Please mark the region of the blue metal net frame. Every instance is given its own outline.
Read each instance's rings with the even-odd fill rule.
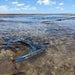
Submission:
[[[31,43],[27,43],[30,45],[31,49],[27,54],[19,57],[15,59],[16,64],[17,63],[25,60],[33,56],[34,55],[35,55],[44,51],[47,47],[46,45],[42,43],[42,45],[37,45],[30,42]],[[24,39],[21,38],[19,39],[15,37],[9,40],[8,41],[8,42],[5,47],[5,49],[6,51],[11,42],[22,41],[23,40],[24,42]],[[41,48],[37,49],[36,47],[39,46]],[[26,41],[27,40],[25,40],[25,41]],[[37,46],[35,46],[35,45],[36,45]]]

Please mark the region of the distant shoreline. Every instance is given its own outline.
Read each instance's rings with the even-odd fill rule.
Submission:
[[[31,14],[27,13],[29,14],[19,13],[9,13],[11,14],[5,13],[0,13],[0,15],[68,15],[75,16],[75,14],[67,13],[54,13],[48,14],[50,13],[45,14],[41,13],[37,14],[39,13],[33,13]]]

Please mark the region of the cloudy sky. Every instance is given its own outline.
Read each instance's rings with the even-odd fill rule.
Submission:
[[[0,13],[75,13],[75,0],[0,0]]]

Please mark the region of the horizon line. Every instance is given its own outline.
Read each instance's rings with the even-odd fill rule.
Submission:
[[[57,14],[62,15],[75,15],[75,13],[0,13],[0,15],[54,15],[52,14],[59,15]]]

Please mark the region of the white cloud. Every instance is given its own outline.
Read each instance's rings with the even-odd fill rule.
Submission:
[[[38,0],[37,3],[41,5],[43,2],[40,0]]]
[[[50,5],[53,5],[57,3],[54,1],[50,1]]]
[[[17,10],[18,11],[21,9],[19,8],[10,8],[9,6],[5,5],[1,6],[0,7],[0,12],[5,12],[10,11],[8,12],[15,11]]]
[[[29,5],[24,7],[23,7],[20,9],[27,10],[36,10],[38,8],[34,7],[30,7]]]
[[[49,5],[49,0],[45,0],[42,2],[46,5]]]
[[[18,4],[17,0],[16,2],[12,2],[12,4]]]
[[[24,3],[20,4],[15,4],[18,6],[24,6]]]
[[[0,11],[8,11],[8,6],[4,5],[0,6]]]
[[[64,10],[64,8],[59,7],[55,7],[57,8],[55,9]]]
[[[59,2],[59,5],[63,5],[65,4],[61,2],[60,4]]]
[[[75,7],[75,5],[71,5],[74,7]]]
[[[38,8],[34,7],[30,7],[29,5],[27,6],[22,7],[18,8],[19,7],[14,8],[10,8],[10,7],[6,5],[2,5],[1,7],[0,5],[0,12],[4,13],[5,12],[11,12],[24,10],[36,10]]]
[[[18,6],[24,6],[24,3],[20,3],[20,4],[16,1],[17,2],[12,2],[12,4],[14,4]]]
[[[56,2],[51,0],[38,0],[37,3],[41,5],[42,4],[47,5],[51,5],[56,4]]]

